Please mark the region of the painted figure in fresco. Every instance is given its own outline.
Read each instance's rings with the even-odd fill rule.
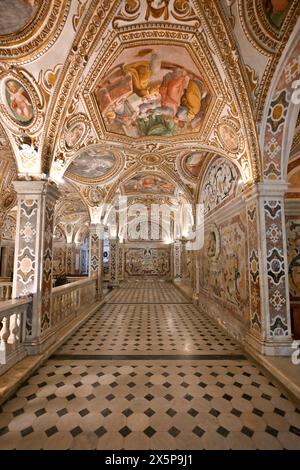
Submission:
[[[74,159],[68,168],[68,171],[83,177],[91,178],[96,177],[100,177],[106,174],[113,166],[115,162],[115,158],[113,154],[103,155],[99,155],[95,149],[90,149],[86,148],[75,160]]]
[[[207,256],[210,258],[214,258],[216,255],[216,236],[214,232],[210,232],[208,236],[208,241]]]
[[[181,99],[181,113],[185,113],[188,120],[191,121],[199,114],[201,109],[202,95],[203,94],[202,90],[201,81],[194,79],[196,80],[190,80],[186,89]]]
[[[141,131],[142,135],[153,136],[171,136],[176,134],[176,126],[174,122],[171,117],[165,116],[158,114],[153,113],[146,117],[142,119],[138,119],[138,124]]]
[[[165,75],[161,84],[159,90],[161,97],[161,103],[162,107],[170,108],[173,112],[174,117],[177,113],[183,93],[185,89],[188,85],[189,79],[185,70],[178,67],[173,70]]]
[[[148,176],[134,179],[127,184],[128,189],[136,191],[149,192],[154,192],[167,191],[171,189],[172,189],[170,184],[153,175]]]
[[[169,12],[168,8],[169,2],[171,0],[147,0],[147,8],[145,18],[147,22],[150,16],[157,19],[163,17],[164,21],[169,19]]]
[[[185,131],[190,131],[197,128],[201,123],[209,97],[203,101],[207,94],[199,78],[181,66],[162,61],[160,56],[151,49],[141,49],[136,55],[143,60],[119,64],[95,91],[97,101],[108,131],[117,133],[131,137],[152,136],[172,136]]]
[[[239,139],[238,135],[234,129],[230,126],[226,124],[224,124],[220,126],[220,134],[221,138],[225,145],[228,150],[234,151],[238,150],[239,144]]]
[[[108,108],[110,109],[114,103],[118,102],[121,98],[125,99],[133,92],[132,85],[132,78],[130,73],[126,73],[120,66],[117,70],[112,73],[108,79],[104,82],[102,86],[98,86],[95,91],[96,96],[101,112],[105,112]]]
[[[84,124],[82,123],[78,123],[67,132],[66,139],[66,145],[70,148],[74,147],[77,143],[81,137],[84,131]]]
[[[130,64],[124,66],[124,71],[130,74],[132,78],[133,91],[139,96],[143,97],[158,91],[158,87],[157,84],[152,84],[151,80],[157,73],[160,70],[161,64],[160,60],[157,54],[151,54],[150,60],[146,61],[141,61]]]
[[[196,177],[198,176],[203,162],[203,158],[202,154],[195,152],[196,153],[192,153],[187,157],[186,162],[186,166],[188,170],[192,175]]]
[[[289,8],[292,2],[292,0],[264,0],[264,5],[266,13],[272,23],[279,28],[280,28],[285,18]]]
[[[9,105],[12,111],[18,116],[23,119],[30,120],[32,116],[32,105],[27,96],[28,96],[23,86],[18,84],[15,80],[9,80],[6,84],[6,90],[9,97]]]

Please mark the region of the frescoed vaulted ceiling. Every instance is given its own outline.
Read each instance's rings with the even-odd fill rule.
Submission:
[[[260,123],[266,109],[268,92],[281,55],[293,32],[299,25],[300,3],[296,0],[155,0],[151,1],[137,0],[0,0],[0,159],[1,187],[7,196],[5,207],[15,203],[11,181],[15,178],[50,178],[58,184],[63,195],[68,194],[80,213],[89,210],[91,216],[103,202],[112,201],[118,191],[129,196],[132,201],[147,201],[154,198],[195,200],[207,164],[214,156],[229,159],[245,184],[262,179],[262,155],[260,147]],[[299,134],[295,133],[293,152],[299,148]],[[81,211],[74,203],[81,200]]]

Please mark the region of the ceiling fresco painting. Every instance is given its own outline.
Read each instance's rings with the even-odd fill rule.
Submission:
[[[22,84],[18,81],[10,78],[2,82],[2,88],[1,92],[2,96],[2,100],[5,104],[8,111],[14,119],[16,121],[23,124],[27,124],[31,122],[34,116],[33,113],[33,105],[30,97],[28,93]]]
[[[293,0],[263,0],[263,4],[265,13],[268,19],[272,25],[279,29],[280,29],[285,19]]]
[[[105,176],[110,173],[116,163],[116,159],[113,153],[105,153],[102,148],[98,149],[97,147],[91,147],[84,150],[73,160],[67,169],[67,176],[72,179],[78,177],[88,180],[92,179],[101,178]]]
[[[141,175],[137,175],[132,178],[124,184],[124,190],[126,194],[134,194],[138,193],[145,194],[164,194],[173,195],[175,190],[174,185],[163,178],[157,175],[146,175],[148,176]]]
[[[0,0],[0,36],[14,33],[24,28],[35,16],[43,0]]]
[[[65,140],[67,149],[71,149],[77,145],[77,144],[81,139],[85,131],[85,125],[82,121],[78,123],[74,123],[66,133]]]
[[[203,164],[205,157],[205,152],[193,152],[184,157],[184,163],[183,161],[184,166],[187,171],[191,176],[196,177],[198,176]]]
[[[226,122],[224,122],[219,125],[218,130],[218,134],[221,141],[226,150],[233,153],[237,153],[239,150],[242,144],[240,135],[238,134],[237,127],[236,128],[233,124]]]
[[[175,46],[166,46],[158,45],[154,47],[126,49],[121,55],[116,63],[98,85],[95,91],[96,100],[104,121],[107,131],[135,138],[147,136],[167,137],[199,131],[211,100],[211,96],[207,87],[191,59],[183,48]]]

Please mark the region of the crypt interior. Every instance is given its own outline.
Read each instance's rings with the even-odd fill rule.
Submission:
[[[295,0],[0,0],[0,449],[206,449],[235,450],[300,449],[300,2]],[[160,208],[153,218],[153,207]]]

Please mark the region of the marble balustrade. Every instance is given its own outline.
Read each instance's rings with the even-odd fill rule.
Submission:
[[[95,279],[86,278],[72,283],[57,287],[52,289],[51,323],[51,328],[55,328],[70,321],[81,313],[82,310],[95,302],[96,290],[96,283]]]
[[[32,297],[8,300],[0,303],[0,376],[28,354],[27,349],[28,344],[27,328],[32,321]],[[50,320],[51,328],[50,333],[53,333],[53,338],[56,338],[55,333],[67,324],[73,320],[95,303],[96,299],[96,279],[87,278],[61,286],[52,289],[51,298],[51,309]]]
[[[13,366],[17,362],[27,355],[24,343],[27,313],[30,308],[31,298],[23,298],[21,299],[15,299],[1,302],[0,307],[0,375],[4,373],[9,368]]]

